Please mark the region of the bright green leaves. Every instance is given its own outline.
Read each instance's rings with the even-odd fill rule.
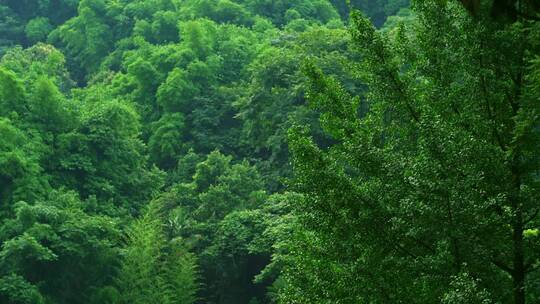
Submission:
[[[13,274],[11,274],[6,276],[0,277],[0,300],[2,303],[13,304],[43,304],[44,300],[37,287],[30,284],[25,279],[20,276]]]
[[[246,8],[240,4],[234,2],[229,0],[218,0],[215,6],[214,12],[210,13],[209,17],[214,20],[221,23],[232,23],[242,25],[250,25],[252,18]]]
[[[25,137],[23,132],[19,130],[14,126],[12,124],[10,120],[6,119],[0,119],[0,130],[3,139],[0,144],[0,150],[6,152],[12,151],[19,147],[21,147],[25,144],[27,140]]]
[[[16,217],[5,222],[0,238],[3,242],[0,254],[1,281],[5,284],[17,276],[20,280],[24,279],[38,286],[42,294],[51,300],[60,303],[85,303],[85,296],[91,290],[111,282],[109,276],[113,274],[118,252],[114,247],[118,245],[119,235],[115,221],[108,217],[89,215],[83,209],[84,205],[74,193],[51,192],[46,200],[39,201],[34,204],[20,203],[16,205]],[[24,290],[34,295],[37,289],[21,280],[21,286],[27,285]],[[0,290],[0,299],[4,294]]]
[[[335,139],[344,138],[353,133],[357,130],[359,126],[358,115],[360,103],[359,97],[354,98],[343,88],[335,78],[324,76],[321,70],[315,67],[312,61],[304,66],[304,72],[310,79],[308,93],[307,97],[315,108],[317,108],[321,113],[320,121],[322,126],[327,133],[332,135]]]
[[[210,186],[218,182],[218,178],[227,172],[230,167],[231,157],[225,156],[217,151],[211,153],[207,156],[206,160],[198,164],[197,164],[195,173],[193,176],[193,180],[199,191],[203,192],[207,190]]]
[[[165,44],[175,42],[177,42],[179,39],[178,18],[176,13],[172,11],[158,11],[153,16],[153,21],[151,25],[152,37],[156,42]]]
[[[194,98],[199,92],[199,88],[186,76],[186,72],[180,69],[175,69],[169,73],[166,81],[159,87],[157,94],[157,102],[166,112],[189,112],[193,104]]]
[[[186,1],[187,3],[181,8],[181,15],[190,18],[201,18],[205,17],[221,23],[233,23],[241,25],[249,25],[253,18],[249,11],[244,6],[229,0],[219,0],[217,1],[207,0],[201,1]]]
[[[10,209],[8,204],[21,199],[26,200],[32,200],[41,195],[48,189],[46,179],[42,175],[42,170],[39,161],[39,152],[42,147],[38,141],[34,141],[30,139],[20,130],[14,126],[10,120],[0,118],[0,138],[4,139],[0,145],[0,197],[2,204],[0,208],[3,212]]]
[[[63,96],[53,82],[46,78],[39,78],[35,82],[29,97],[29,111],[31,116],[30,120],[41,127],[45,131],[54,131],[59,132],[63,130],[69,130],[73,125],[73,114],[69,112],[69,106]]]
[[[31,42],[31,43],[35,43],[39,41],[45,41],[48,35],[53,29],[53,27],[50,23],[49,19],[45,17],[38,17],[29,21],[25,28],[25,33],[27,37]]]
[[[63,25],[52,32],[49,40],[56,44],[61,44],[65,49],[71,58],[75,59],[81,69],[87,73],[92,73],[97,71],[102,60],[113,47],[112,37],[112,31],[105,18],[105,0],[82,0],[79,6],[78,16],[70,20]]]
[[[178,17],[176,12],[170,11],[157,11],[149,20],[145,19],[140,19],[136,20],[133,31],[136,36],[144,37],[146,41],[159,44],[164,44],[177,42],[180,38],[178,24]]]
[[[255,0],[241,1],[224,0],[214,1],[205,0],[203,1],[187,1],[180,11],[183,18],[208,18],[220,23],[231,23],[245,26],[249,26],[256,22],[257,16],[262,16],[269,19],[275,24],[280,26],[285,24],[291,20],[291,14],[297,15],[295,19],[302,19],[311,22],[318,22],[325,23],[332,19],[336,19],[340,17],[330,3],[321,0],[313,1],[298,0],[286,1],[276,1],[272,2]]]
[[[228,303],[236,301],[247,301],[256,295],[251,295],[254,287],[250,282],[253,278],[266,264],[269,258],[269,248],[263,246],[259,240],[266,224],[263,220],[263,216],[257,209],[261,207],[267,197],[262,179],[255,168],[246,163],[232,164],[232,158],[215,151],[209,154],[206,159],[196,165],[193,176],[185,183],[174,185],[168,193],[160,198],[163,204],[172,210],[169,214],[169,221],[172,225],[171,231],[182,236],[200,258],[199,263],[205,288],[200,293],[208,301],[217,301],[221,298]],[[180,163],[193,167],[194,155],[184,158]]]
[[[101,148],[106,148],[111,142],[113,138],[135,139],[138,134],[140,126],[138,119],[138,115],[130,104],[117,101],[115,102],[104,102],[86,106],[85,110],[82,117],[81,128],[89,133],[89,139],[101,144]]]
[[[175,113],[173,114],[166,114],[158,121],[154,123],[154,129],[148,143],[149,150],[151,154],[151,160],[163,168],[171,168],[176,165],[178,156],[186,152],[186,146],[182,140],[186,132],[185,127],[185,121],[183,115],[180,113]]]
[[[60,141],[61,169],[65,179],[74,183],[83,196],[96,195],[98,199],[111,200],[114,204],[122,206],[132,212],[137,212],[141,204],[150,198],[161,185],[162,179],[160,171],[146,167],[145,145],[138,139],[140,126],[137,114],[129,104],[116,101],[117,102],[98,102],[94,104],[88,104],[83,110],[80,124],[77,129],[63,136]]]
[[[127,72],[135,78],[140,89],[139,94],[143,96],[145,95],[150,95],[155,92],[159,79],[158,72],[153,65],[149,62],[141,58],[137,58],[127,66]]]
[[[2,66],[12,71],[23,81],[26,86],[27,91],[38,78],[45,77],[56,85],[63,93],[67,93],[73,86],[74,84],[70,77],[65,64],[66,60],[61,52],[50,45],[39,43],[27,49],[16,48],[11,50],[2,57],[1,62]]]
[[[128,237],[128,244],[123,255],[122,265],[117,281],[121,298],[119,303],[147,304],[156,301],[165,304],[190,304],[195,302],[195,294],[198,288],[196,281],[196,261],[193,255],[187,251],[181,239],[166,240],[163,228],[163,223],[159,213],[159,200],[151,203],[150,208],[146,214],[129,228]]]
[[[73,126],[73,115],[70,111],[72,107],[68,104],[63,95],[56,84],[62,85],[64,90],[70,86],[70,79],[64,78],[66,73],[63,63],[63,56],[50,46],[40,44],[30,49],[22,51],[16,50],[10,52],[2,58],[2,65],[10,68],[10,70],[0,67],[0,104],[3,111],[0,115],[9,117],[17,113],[17,117],[23,118],[34,127],[45,132],[66,130]],[[23,76],[22,81],[16,73]]]
[[[44,161],[52,153],[44,144],[51,143],[56,135],[73,127],[74,117],[69,106],[53,81],[59,79],[53,77],[52,80],[39,75],[45,68],[50,67],[49,73],[55,74],[53,67],[61,66],[63,57],[58,58],[52,49],[48,49],[45,45],[39,45],[34,48],[22,52],[16,50],[9,53],[2,59],[2,65],[10,67],[24,76],[23,80],[27,87],[25,91],[22,80],[13,72],[0,66],[0,104],[3,111],[0,115],[10,117],[12,120],[2,119],[0,123],[0,133],[5,140],[0,148],[0,161],[3,169],[1,174],[2,184],[0,191],[3,201],[7,203],[21,199],[31,201],[41,196],[48,187],[47,182],[49,178],[41,171],[45,166]],[[55,70],[61,71],[62,67]]]
[[[192,62],[186,67],[186,71],[190,81],[195,85],[202,91],[206,87],[215,87],[219,78],[219,72],[221,69],[221,58],[216,55],[212,55],[207,57],[205,61],[196,60]]]
[[[214,47],[216,30],[216,24],[209,20],[202,19],[200,20],[183,22],[179,25],[181,32],[181,37],[187,48],[191,49],[196,55],[199,59],[203,60],[212,53]]]
[[[288,284],[283,293],[282,302],[313,303],[406,302],[483,303],[533,300],[537,295],[537,276],[528,274],[526,261],[538,260],[538,239],[523,233],[537,224],[538,162],[538,157],[530,152],[538,148],[537,106],[538,92],[528,87],[528,79],[536,79],[528,61],[537,48],[525,43],[527,36],[537,37],[538,27],[527,24],[527,35],[522,30],[523,23],[505,27],[469,18],[460,6],[442,6],[432,1],[418,1],[416,6],[417,22],[411,23],[412,30],[402,25],[388,37],[381,33],[360,13],[353,14],[352,39],[361,59],[359,65],[348,66],[367,84],[368,93],[355,97],[334,78],[325,76],[310,64],[305,69],[311,81],[309,97],[315,107],[321,111],[321,126],[336,140],[328,146],[317,143],[305,128],[294,128],[289,135],[296,176],[294,185],[306,198],[295,210],[300,226],[290,253],[285,255],[291,263],[286,268],[284,278]]]
[[[0,228],[0,303],[116,304],[121,303],[223,303],[265,303],[276,300],[286,280],[279,274],[283,266],[294,262],[287,252],[301,252],[303,245],[349,252],[350,242],[334,243],[351,229],[346,225],[329,235],[316,236],[302,231],[291,209],[306,210],[337,199],[340,207],[362,197],[351,192],[353,185],[345,171],[316,145],[330,146],[355,131],[358,100],[348,98],[362,90],[350,60],[358,55],[348,49],[349,36],[330,2],[323,0],[216,0],[57,0],[10,0],[0,8],[0,49],[16,40],[31,43],[47,39],[61,49],[40,43],[30,48],[13,48],[1,60],[0,75],[0,214],[4,219]],[[317,132],[310,142],[301,131],[291,136],[291,148],[313,162],[304,165],[305,182],[314,187],[338,187],[336,191],[327,191],[322,201],[291,193],[268,196],[267,190],[283,189],[283,177],[289,176],[287,129],[296,123],[311,126]],[[316,278],[310,270],[323,270],[326,275],[341,274],[336,286],[356,285],[348,264],[324,263],[319,252],[304,255],[298,274]],[[322,125],[335,136],[333,142],[323,133],[316,113],[306,105],[305,93],[310,85],[299,68],[307,57],[323,71],[310,68],[310,77],[321,76],[312,86],[318,108],[324,112]],[[311,217],[311,224],[318,227],[351,220],[355,210],[342,213],[326,210]],[[345,288],[334,289],[331,283],[314,284],[304,290],[313,304],[321,292],[350,296]],[[253,279],[269,263],[272,251],[280,253],[254,284]],[[266,287],[278,278],[271,299],[266,296]],[[335,90],[331,101],[323,99],[325,91]],[[370,2],[392,6],[400,0]],[[120,242],[121,229],[126,229],[125,243]],[[72,74],[80,87],[73,90]],[[199,277],[203,284],[196,296]],[[323,213],[333,216],[318,221]],[[376,185],[366,188],[376,193]]]
[[[8,116],[12,112],[20,114],[24,113],[26,103],[24,90],[23,85],[16,75],[11,71],[7,70],[3,68],[0,68],[0,115],[4,116]]]
[[[2,251],[0,253],[0,264],[5,271],[10,272],[21,272],[26,273],[31,270],[26,267],[30,267],[36,263],[55,261],[57,257],[50,249],[43,246],[32,236],[25,234],[5,242],[2,247]],[[40,232],[44,232],[42,228]]]
[[[297,0],[287,1],[280,0],[276,1],[252,0],[244,1],[246,6],[254,13],[270,19],[275,25],[282,25],[286,23],[285,17],[288,11],[292,10],[296,10],[302,18],[318,21],[325,23],[331,19],[335,18],[339,18],[339,16],[335,10],[329,2],[320,0],[312,1]]]

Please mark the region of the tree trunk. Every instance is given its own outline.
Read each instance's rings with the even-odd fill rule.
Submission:
[[[519,162],[519,152],[515,151],[513,158],[512,173],[513,192],[511,196],[511,202],[514,212],[512,225],[513,231],[513,272],[512,276],[513,280],[513,284],[514,304],[525,304],[525,276],[526,274],[523,241],[523,234],[524,228],[522,204],[520,198],[521,179],[518,162]]]
[[[523,247],[523,226],[522,215],[519,207],[515,215],[513,231],[513,255],[513,267],[514,271],[513,276],[513,282],[514,304],[525,304],[525,267]]]

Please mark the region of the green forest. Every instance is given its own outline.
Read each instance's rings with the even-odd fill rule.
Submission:
[[[0,304],[521,304],[540,304],[540,0],[0,0]]]

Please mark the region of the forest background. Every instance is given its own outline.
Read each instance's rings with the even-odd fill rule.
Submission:
[[[540,297],[539,139],[540,95],[540,8],[536,1],[356,0],[218,0],[2,0],[0,8],[0,304],[204,303],[215,304],[314,303],[536,303]]]

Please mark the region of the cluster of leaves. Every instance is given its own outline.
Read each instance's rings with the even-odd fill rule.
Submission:
[[[111,303],[137,303],[141,304],[154,302],[166,304],[180,303],[185,304],[194,303],[196,299],[197,283],[196,257],[188,251],[182,239],[178,238],[169,239],[165,233],[163,212],[160,200],[155,200],[149,204],[147,211],[143,217],[135,221],[128,230],[128,243],[123,255],[121,270],[117,277],[118,290],[113,290]]]

